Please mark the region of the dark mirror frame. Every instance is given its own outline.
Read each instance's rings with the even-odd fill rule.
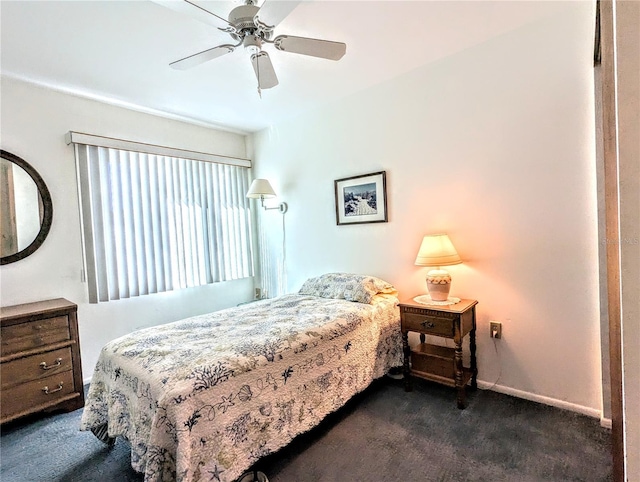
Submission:
[[[24,249],[14,254],[6,256],[0,258],[0,265],[3,265],[15,262],[25,258],[37,250],[43,243],[49,233],[52,224],[53,212],[52,200],[48,189],[44,181],[35,169],[28,163],[21,158],[11,153],[4,150],[0,150],[0,157],[9,161],[19,166],[27,172],[34,181],[41,197],[43,208],[43,216],[39,232],[35,239]]]

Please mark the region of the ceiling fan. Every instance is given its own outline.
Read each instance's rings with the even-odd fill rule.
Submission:
[[[244,0],[245,4],[235,8],[229,13],[228,20],[199,4],[194,0],[151,0],[156,3],[185,14],[209,24],[230,35],[236,43],[220,45],[194,54],[171,63],[170,66],[175,69],[185,70],[230,53],[241,45],[250,52],[250,58],[258,83],[258,91],[275,87],[279,82],[268,53],[262,49],[264,44],[272,44],[277,50],[338,61],[346,52],[346,43],[287,35],[280,35],[272,39],[274,29],[302,1],[265,0],[259,8],[254,0]]]

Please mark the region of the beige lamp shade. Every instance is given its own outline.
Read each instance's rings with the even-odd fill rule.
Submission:
[[[434,234],[424,236],[414,264],[421,266],[445,266],[463,263],[447,234]]]
[[[264,199],[276,197],[276,194],[268,180],[264,179],[254,179],[246,195],[247,198],[260,199],[261,206],[266,210],[278,209],[283,214],[287,212],[288,208],[287,204],[284,202],[280,202],[277,206],[269,207],[265,206]]]
[[[267,179],[255,179],[252,183],[246,196],[248,198],[258,199],[265,198],[272,198],[276,197],[275,192]]]

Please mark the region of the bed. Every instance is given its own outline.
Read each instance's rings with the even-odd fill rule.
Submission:
[[[186,482],[202,480],[229,482],[236,480],[260,458],[288,444],[296,435],[308,431],[391,368],[402,365],[401,338],[396,290],[391,285],[375,277],[340,273],[331,273],[306,280],[299,292],[141,330],[112,341],[103,348],[95,368],[81,422],[81,430],[91,430],[104,441],[111,441],[118,436],[124,437],[131,445],[131,466],[149,482],[176,480]]]

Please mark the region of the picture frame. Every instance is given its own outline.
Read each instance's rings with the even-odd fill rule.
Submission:
[[[334,181],[335,193],[336,221],[338,225],[388,222],[386,187],[386,171],[380,171],[336,180]]]

